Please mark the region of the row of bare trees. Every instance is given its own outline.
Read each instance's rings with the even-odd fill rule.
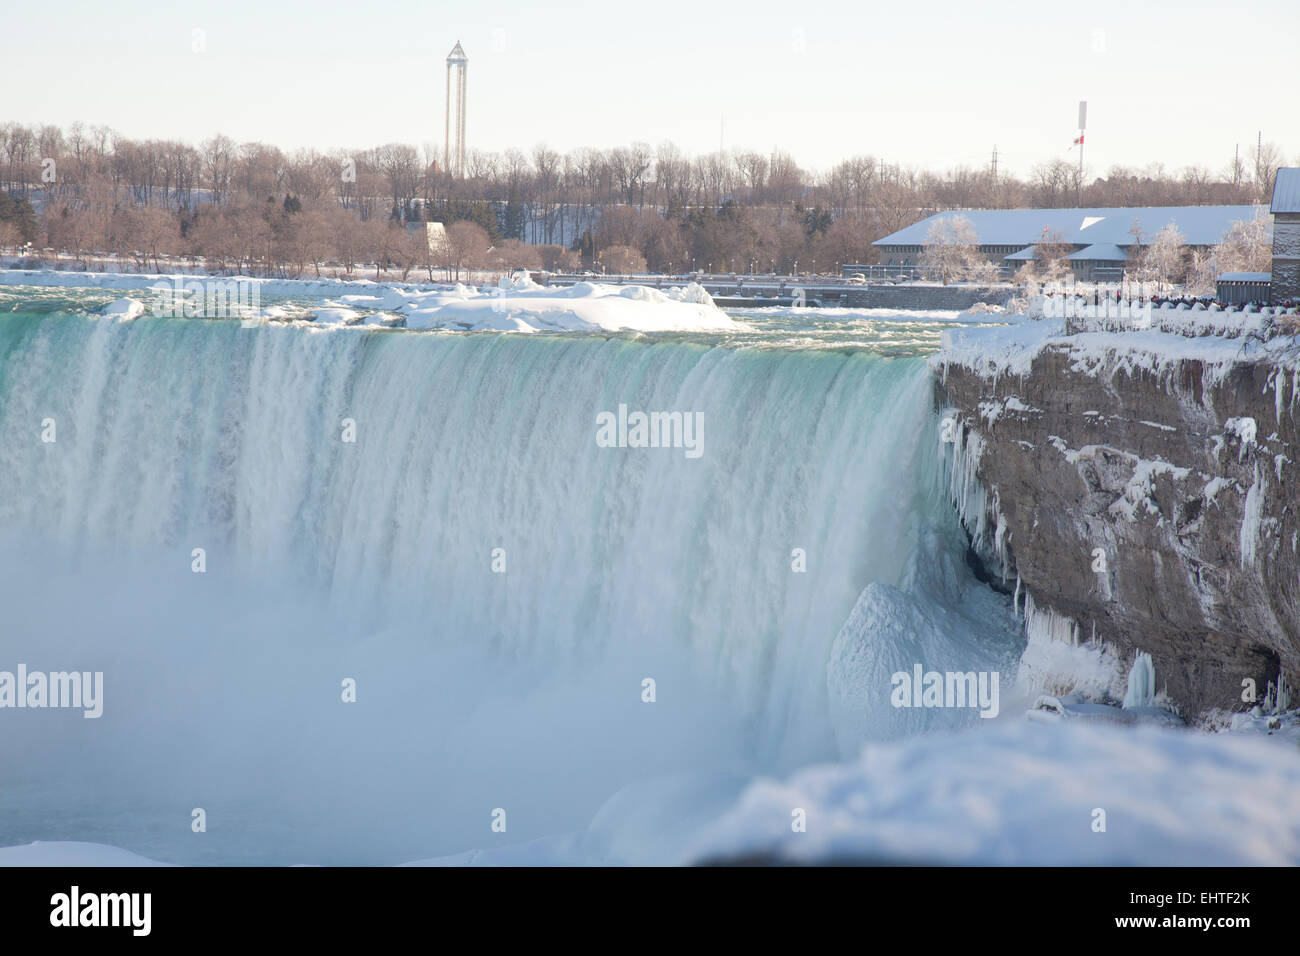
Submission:
[[[400,234],[389,225],[429,219],[476,224],[487,236],[487,246],[473,255],[488,262],[488,249],[520,268],[537,261],[565,268],[736,271],[828,271],[845,262],[872,262],[872,241],[940,209],[1073,206],[1080,193],[1084,206],[1265,202],[1281,154],[1271,143],[1216,173],[1197,166],[1173,172],[1155,164],[1140,170],[1118,167],[1080,184],[1078,167],[1060,159],[1040,164],[1024,179],[964,166],[941,173],[901,167],[872,156],[851,157],[818,175],[801,168],[783,152],[735,151],[688,156],[672,143],[636,143],[611,149],[471,151],[465,179],[454,179],[438,166],[436,146],[393,143],[358,151],[285,151],[262,143],[239,143],[219,134],[197,145],[167,140],[132,140],[104,127],[0,124],[0,189],[32,205],[21,227],[0,223],[0,246],[23,241],[86,258],[107,251],[157,265],[163,256],[200,255],[231,268],[302,273],[331,261],[391,259],[379,236]]]

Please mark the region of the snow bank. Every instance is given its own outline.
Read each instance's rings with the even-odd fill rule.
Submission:
[[[146,307],[141,301],[131,298],[120,298],[106,306],[99,312],[102,316],[124,322],[132,321],[145,313]]]
[[[752,784],[733,808],[704,832],[691,850],[691,860],[739,858],[758,853],[791,862],[823,862],[834,859],[1005,865],[1294,865],[1300,862],[1300,752],[1269,739],[1195,734],[1152,727],[1117,727],[1068,721],[1050,725],[1021,721],[955,734],[928,735],[900,743],[869,745],[854,763],[807,768],[786,781],[761,780]],[[806,832],[793,832],[792,813],[799,808],[806,814]],[[1094,831],[1098,809],[1105,812],[1105,832]]]
[[[476,289],[462,285],[430,285],[333,279],[301,280],[238,277],[239,282],[253,284],[261,296],[280,296],[318,302],[301,317],[325,324],[355,324],[366,314],[385,312],[409,329],[532,331],[744,331],[750,328],[718,309],[706,291],[696,283],[663,291],[645,286],[580,283],[570,287],[548,287],[535,284],[527,272],[502,278],[495,288]],[[128,290],[152,290],[159,282],[171,284],[204,280],[202,276],[56,272],[44,270],[0,270],[0,285],[67,286]],[[132,314],[113,312],[126,320],[144,313],[144,303],[135,303],[140,309]],[[272,320],[294,316],[265,314],[265,310],[257,316]],[[373,316],[364,320],[369,324],[389,324]],[[109,308],[136,301],[123,299]]]

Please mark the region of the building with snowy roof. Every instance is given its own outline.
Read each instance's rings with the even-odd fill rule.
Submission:
[[[1300,168],[1284,168],[1277,171],[1270,210],[1274,217],[1270,301],[1275,304],[1290,301],[1300,300]]]
[[[935,214],[873,243],[885,266],[918,266],[932,228],[938,220],[963,217],[972,223],[981,253],[1008,272],[1037,258],[1039,245],[1046,242],[1066,246],[1073,274],[1082,281],[1100,281],[1120,278],[1126,263],[1168,225],[1175,225],[1190,248],[1199,252],[1217,246],[1233,223],[1252,220],[1259,211],[1252,205],[1226,206],[1136,207],[1111,207],[1054,209],[953,210]]]

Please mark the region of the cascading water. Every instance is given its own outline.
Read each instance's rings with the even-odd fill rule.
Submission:
[[[0,751],[0,845],[37,839],[95,840],[182,862],[391,862],[582,830],[611,795],[630,784],[693,773],[734,780],[834,757],[870,736],[907,732],[886,713],[854,710],[855,694],[913,660],[974,666],[1002,660],[1008,650],[970,639],[962,603],[989,618],[961,565],[965,543],[947,506],[929,375],[922,361],[848,348],[794,348],[684,336],[434,334],[156,319],[120,324],[65,312],[0,314],[0,591],[7,609],[0,666],[104,671],[104,717],[11,711]],[[700,414],[700,457],[678,448],[608,448],[596,442],[598,414],[627,409]],[[489,828],[494,809],[508,812],[508,837]],[[191,832],[192,809],[204,808],[208,832]],[[346,680],[355,681],[356,703],[340,700]]]

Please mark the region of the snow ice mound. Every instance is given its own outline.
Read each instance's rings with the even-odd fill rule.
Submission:
[[[407,329],[428,329],[522,331],[629,331],[652,332],[681,331],[733,331],[749,329],[746,324],[736,321],[708,301],[699,301],[699,295],[683,291],[680,298],[646,286],[620,286],[583,282],[570,287],[544,287],[523,279],[504,287],[504,283],[486,293],[476,293],[469,290],[431,293],[412,299],[405,308]]]
[[[954,564],[934,533],[925,534],[899,588],[879,581],[867,584],[832,644],[826,667],[828,704],[833,729],[841,756],[855,757],[864,742],[890,740],[935,730],[951,730],[981,722],[978,707],[894,707],[892,675],[903,673],[911,677],[917,664],[926,672],[959,673],[998,673],[999,708],[1006,704],[1004,693],[1012,689],[1016,662],[1021,649],[1018,625],[1007,600],[984,586],[970,581]]]
[[[348,325],[362,321],[362,313],[352,309],[341,307],[328,306],[314,310],[313,315],[314,321],[324,324],[343,324]]]
[[[683,286],[670,288],[662,293],[667,297],[675,301],[708,306],[714,306],[713,299],[703,286],[695,282]]]
[[[951,729],[979,718],[976,709],[956,708],[894,707],[891,701],[891,675],[901,672],[911,676],[916,663],[928,671],[998,670],[985,659],[972,668],[970,653],[947,634],[927,602],[885,583],[873,582],[864,589],[849,617],[834,640],[827,665],[827,689],[832,724],[841,755],[852,756],[866,740],[888,740],[937,729]]]
[[[508,276],[502,276],[498,281],[497,287],[504,290],[515,291],[539,289],[544,288],[532,280],[530,273],[524,270],[520,270]]]
[[[765,780],[752,783],[732,810],[702,832],[689,857],[693,861],[733,859],[757,855],[800,864],[835,860],[1007,865],[1294,865],[1300,862],[1300,752],[1267,739],[1197,734],[1151,727],[1119,727],[1073,722],[1049,726],[1017,720],[955,734],[929,735],[898,743],[869,745],[855,763],[806,768],[784,782]],[[806,811],[806,832],[792,831],[792,809]],[[1096,809],[1105,810],[1105,832],[1093,831]]]
[[[121,322],[129,322],[143,315],[147,311],[144,303],[136,299],[127,297],[118,299],[107,305],[101,310],[100,315]]]

